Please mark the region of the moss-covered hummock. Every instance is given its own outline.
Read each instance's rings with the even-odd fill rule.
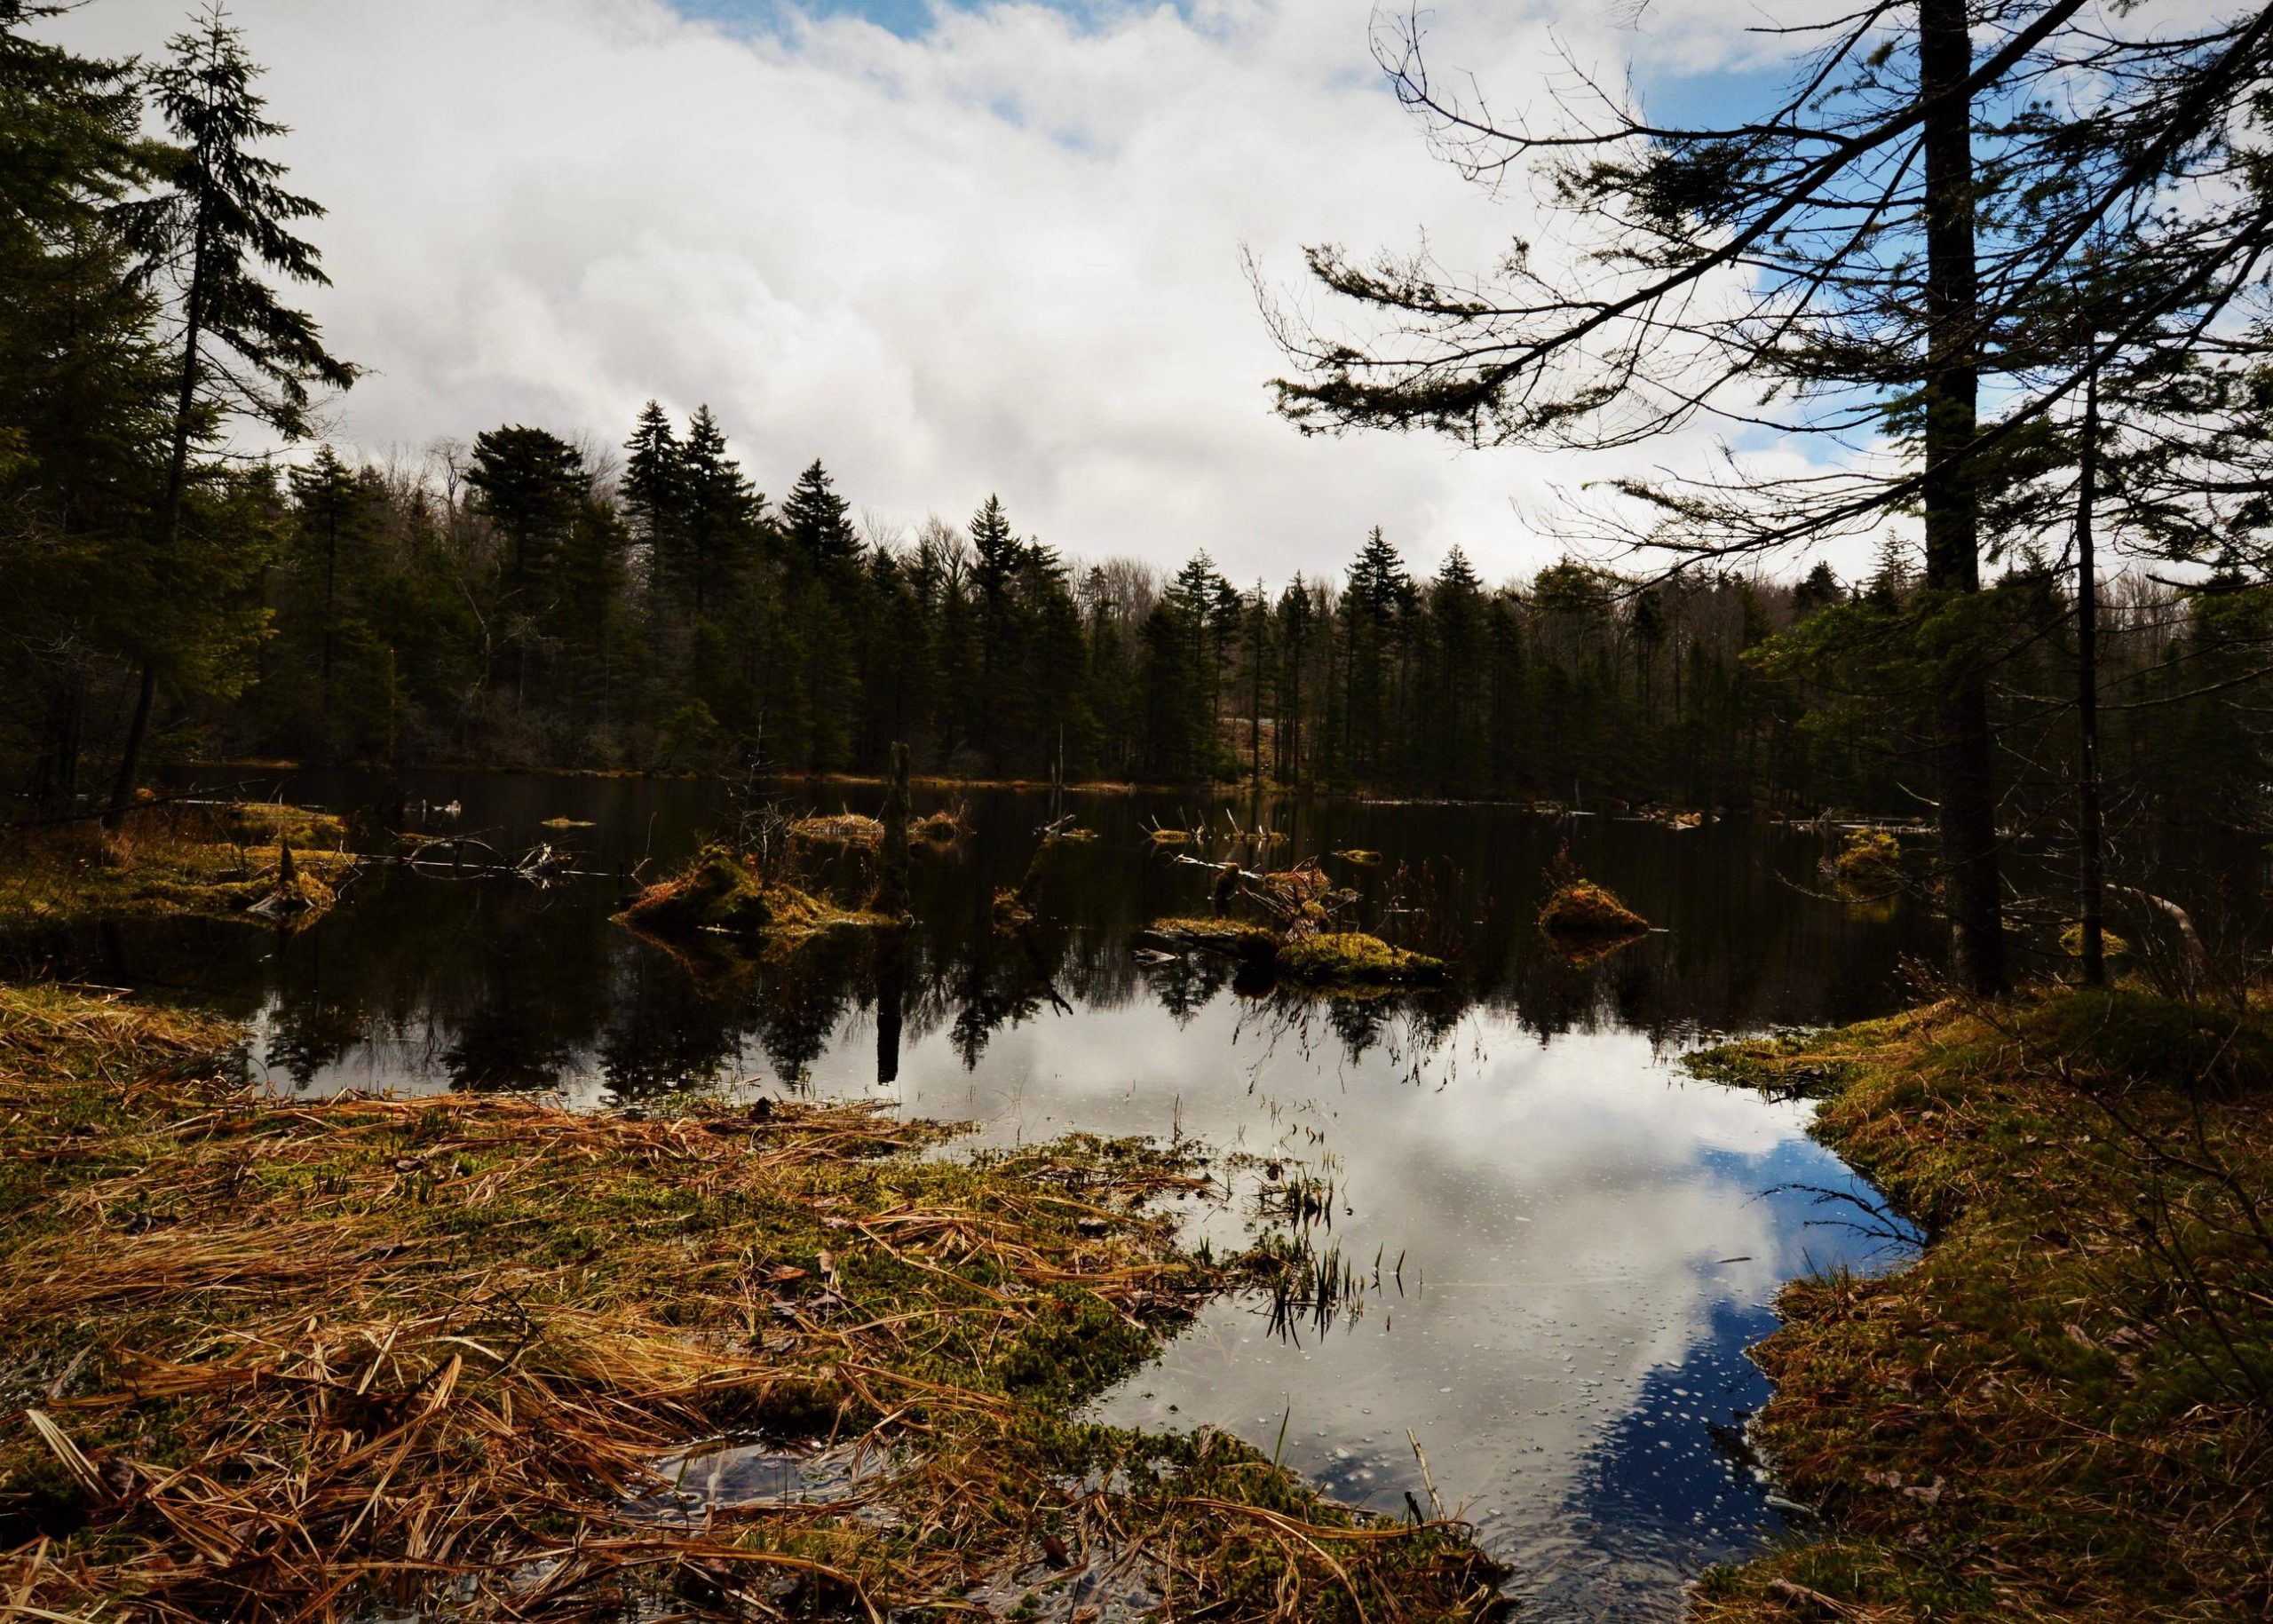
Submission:
[[[1901,891],[1905,883],[1900,843],[1894,836],[1882,830],[1859,829],[1850,834],[1832,865],[1840,892],[1860,900],[1880,899]]]
[[[1147,933],[1179,948],[1197,948],[1231,954],[1247,960],[1274,961],[1279,950],[1279,939],[1271,930],[1255,923],[1223,916],[1167,917],[1152,923]]]
[[[335,814],[277,802],[236,802],[210,808],[220,840],[271,846],[286,840],[298,849],[344,844],[347,833],[345,822]],[[186,812],[200,809],[203,804],[192,804],[182,810]]]
[[[1277,969],[1281,977],[1304,986],[1324,988],[1374,988],[1430,984],[1445,980],[1450,970],[1444,960],[1392,947],[1374,935],[1342,931],[1309,936],[1281,945],[1277,956]]]
[[[618,916],[638,931],[667,942],[682,941],[696,933],[708,932],[746,940],[791,940],[831,929],[885,926],[893,923],[881,915],[844,909],[786,883],[762,878],[741,856],[722,846],[708,846],[679,874],[646,889]]]
[[[122,833],[107,834],[90,823],[25,837],[0,857],[0,931],[18,931],[125,918],[184,916],[242,919],[283,897],[294,899],[289,912],[305,922],[331,907],[339,885],[359,860],[336,845],[345,841],[345,826],[329,814],[257,803],[253,805],[162,806],[131,814]],[[289,844],[296,871],[289,886],[281,873],[283,851]]]
[[[1724,1080],[1825,1098],[1814,1130],[1929,1233],[1921,1260],[1888,1279],[1835,1277],[1796,1282],[1778,1300],[1785,1325],[1754,1352],[1777,1385],[1755,1433],[1793,1498],[1821,1509],[1821,1536],[1707,1580],[1696,1614],[1707,1624],[1769,1620],[2220,1620],[2263,1616],[2273,1601],[2273,1252],[2261,1207],[2273,1181],[2273,1026],[2261,1006],[2237,1011],[2125,990],[2052,992],[1992,1005],[1952,1002],[1833,1034],[1735,1045],[1699,1058],[1698,1070]]]
[[[334,1620],[394,1614],[479,1619],[964,1617],[972,1594],[1033,1597],[1030,1614],[1076,1618],[1084,1575],[1121,1560],[1122,1582],[1173,1590],[1176,1614],[1232,1620],[1478,1619],[1495,1609],[1497,1573],[1453,1523],[1413,1527],[1339,1507],[1221,1434],[1161,1438],[1065,1420],[1082,1401],[1135,1367],[1230,1272],[1182,1254],[1147,1199],[1200,1184],[1179,1153],[1085,1138],[958,1162],[922,1153],[950,1131],[864,1107],[686,1101],[669,1110],[583,1115],[512,1097],[266,1101],[245,1088],[231,1029],[62,992],[0,988],[0,1593],[22,1616]],[[688,1497],[705,1450],[747,1445],[790,1461],[827,1444],[840,1462],[833,1493],[782,1504],[778,1470],[738,1501]]]
[[[1648,932],[1648,922],[1625,906],[1612,892],[1591,881],[1575,878],[1552,892],[1539,918],[1541,930],[1556,941],[1591,948],[1628,940]]]

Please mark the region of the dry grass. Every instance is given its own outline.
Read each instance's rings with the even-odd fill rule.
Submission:
[[[789,838],[797,844],[814,848],[852,849],[872,851],[881,848],[884,832],[883,822],[874,818],[850,812],[824,816],[815,815],[795,820],[788,825]]]
[[[1758,1430],[1791,1494],[1823,1509],[1824,1537],[1709,1580],[1696,1615],[1707,1621],[1766,1619],[2205,1620],[2268,1617],[2273,1600],[2273,1437],[2263,1392],[2273,1374],[2273,1251],[2254,1204],[2273,1184],[2273,1031],[2261,1010],[2244,1015],[2128,992],[2043,994],[2001,1004],[1950,1004],[1824,1036],[1731,1046],[1697,1063],[1707,1076],[1826,1097],[1816,1131],[1931,1233],[1922,1261],[1890,1279],[1814,1279],[1787,1287],[1778,1305],[1786,1323],[1756,1353],[1778,1385]]]
[[[1590,881],[1577,878],[1553,892],[1541,912],[1539,923],[1542,931],[1560,943],[1576,944],[1587,948],[1625,941],[1647,932],[1649,924],[1608,890]]]
[[[91,822],[18,833],[0,858],[0,931],[36,929],[109,919],[190,915],[209,917],[239,917],[268,902],[289,903],[286,911],[305,919],[327,909],[357,860],[345,850],[345,827],[329,814],[268,804],[175,804],[136,812],[118,834],[107,834]],[[298,874],[279,897],[280,840],[290,845]]]
[[[1176,1252],[1171,1223],[1146,1206],[1195,1184],[1180,1155],[1089,1138],[962,1163],[918,1153],[950,1130],[856,1107],[688,1105],[672,1115],[581,1115],[507,1097],[272,1103],[245,1091],[228,1028],[55,991],[0,989],[0,1596],[22,1617],[338,1620],[384,1608],[480,1619],[970,1617],[978,1595],[1070,1612],[1073,1580],[1108,1561],[1141,1573],[1179,1617],[1395,1620],[1482,1616],[1498,1575],[1453,1525],[1391,1525],[1332,1506],[1230,1439],[1147,1438],[1063,1420],[1087,1396],[1134,1367],[1226,1275]],[[819,1503],[690,1503],[662,1476],[690,1451],[742,1438],[792,1452],[829,1441],[868,1463]]]

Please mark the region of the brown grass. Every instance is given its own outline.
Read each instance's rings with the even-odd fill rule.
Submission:
[[[2046,992],[2001,1004],[1951,1002],[1836,1034],[1731,1046],[1697,1063],[1706,1074],[1774,1089],[1827,1096],[1815,1131],[1929,1229],[1930,1243],[1916,1265],[1883,1279],[1836,1276],[1796,1282],[1779,1299],[1785,1324],[1755,1354],[1778,1386],[1756,1428],[1790,1494],[1823,1510],[1823,1537],[1710,1578],[1696,1616],[1710,1623],[1764,1619],[2203,1620],[2266,1617],[2273,1603],[2273,1430],[2262,1393],[2273,1369],[2273,1252],[2253,1206],[2273,1184],[2273,1027],[2259,1010],[2241,1014],[2126,992]]]
[[[116,835],[89,822],[17,833],[0,854],[0,931],[21,931],[120,918],[181,915],[226,918],[243,916],[263,903],[289,903],[284,911],[305,920],[327,909],[358,860],[345,851],[345,827],[328,814],[269,804],[191,803],[151,807],[133,813]],[[279,897],[280,839],[291,846],[297,873],[297,883]]]
[[[1228,1438],[1152,1438],[1064,1421],[1072,1406],[1143,1359],[1226,1273],[1182,1255],[1148,1202],[1197,1184],[1179,1154],[1089,1138],[963,1162],[920,1153],[951,1130],[859,1107],[691,1102],[671,1113],[582,1115],[508,1097],[269,1102],[247,1092],[226,1027],[51,990],[0,989],[0,1399],[18,1418],[0,1436],[0,1597],[21,1617],[343,1620],[382,1608],[479,1619],[954,1616],[978,1588],[1070,1610],[1065,1587],[1092,1565],[1135,1565],[1182,1616],[1393,1620],[1481,1617],[1498,1576],[1454,1525],[1392,1525],[1333,1506]],[[863,1453],[868,1465],[818,1503],[696,1504],[672,1498],[673,1462],[724,1439]]]
[[[810,816],[796,820],[789,824],[789,836],[794,843],[809,847],[872,850],[881,847],[884,826],[876,819],[856,813],[844,812],[828,816]]]

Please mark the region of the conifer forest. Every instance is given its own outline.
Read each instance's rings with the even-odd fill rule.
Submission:
[[[1273,582],[1226,580],[1203,551],[1174,568],[1026,534],[1002,500],[915,527],[864,524],[818,447],[803,468],[748,466],[709,408],[647,408],[621,425],[438,423],[426,448],[377,454],[326,441],[310,400],[355,377],[290,298],[326,273],[301,232],[323,209],[290,191],[246,41],[222,22],[183,37],[147,68],[70,58],[28,32],[42,8],[15,1],[7,18],[7,201],[0,407],[10,610],[0,649],[0,771],[28,816],[107,801],[152,762],[191,758],[789,774],[881,772],[892,741],[910,743],[920,772],[966,778],[1241,785],[1404,796],[1916,813],[1933,791],[1911,769],[1934,735],[1927,561],[1891,532],[1868,573],[1712,545],[1726,515],[1699,514],[1684,569],[1594,550],[1516,579],[1488,570],[1489,537],[1415,570],[1379,527],[1317,541],[1350,557],[1342,571]],[[2103,487],[2189,574],[2123,573],[2095,586],[2109,804],[2247,822],[2261,815],[2264,593],[2253,563],[2257,373],[2222,354],[2218,366],[2130,382],[2153,424]],[[2001,514],[1972,638],[2012,814],[2044,812],[2072,778],[2076,596],[2070,523],[2039,497]],[[2169,495],[2183,458],[2230,457],[2206,515]],[[2046,427],[2025,456],[2072,475],[2073,444]],[[244,457],[248,422],[281,437],[287,457]]]

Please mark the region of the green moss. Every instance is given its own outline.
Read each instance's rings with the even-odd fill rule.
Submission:
[[[1893,835],[1877,829],[1861,829],[1850,833],[1833,864],[1836,882],[1842,892],[1863,900],[1888,897],[1902,890],[1905,882],[1900,843]]]
[[[2069,958],[2081,959],[2083,950],[2083,938],[2081,923],[2071,921],[2063,926],[2059,939],[2062,951]],[[2103,957],[2108,960],[2128,956],[2133,950],[2127,939],[2116,932],[2102,929],[2102,948]]]
[[[289,902],[289,912],[306,918],[331,907],[337,882],[356,867],[355,857],[311,842],[344,837],[344,826],[329,815],[264,804],[248,807],[168,807],[136,813],[121,834],[109,836],[89,825],[25,837],[0,862],[0,931],[17,931],[111,919],[190,915],[226,919],[242,917],[265,901]],[[290,847],[297,873],[280,898],[280,866],[284,844]]]
[[[338,846],[344,844],[348,831],[345,821],[334,814],[276,802],[234,803],[211,812],[218,838],[238,844],[273,846],[284,840],[301,850],[313,846]]]
[[[1271,961],[1279,951],[1278,936],[1270,929],[1255,923],[1221,916],[1168,917],[1152,922],[1147,933],[1180,947],[1195,947],[1232,954],[1248,960]]]
[[[1376,937],[1360,932],[1331,932],[1299,939],[1279,947],[1276,964],[1280,976],[1302,985],[1322,987],[1385,987],[1434,983],[1446,978],[1450,969],[1443,960],[1391,947]]]
[[[2253,1392],[2273,1370],[2273,1252],[2254,1239],[2239,1192],[2273,1183],[2273,1118],[2262,1085],[2273,1059],[2264,1018],[2124,990],[2045,993],[1996,1004],[1944,1004],[1842,1031],[1730,1046],[1691,1060],[1703,1075],[1823,1097],[1815,1131],[1932,1236],[1919,1263],[1884,1279],[1841,1276],[1795,1282],[1778,1300],[1784,1327],[1754,1352],[1778,1385],[1755,1429],[1793,1496],[1823,1509],[1824,1538],[1711,1576],[1696,1611],[1707,1621],[1826,1615],[1809,1591],[1859,1617],[2213,1620],[2233,1617],[2236,1598],[2268,1596],[2261,1554],[2273,1541],[2273,1509],[2235,1486],[2273,1480],[2273,1438]]]

